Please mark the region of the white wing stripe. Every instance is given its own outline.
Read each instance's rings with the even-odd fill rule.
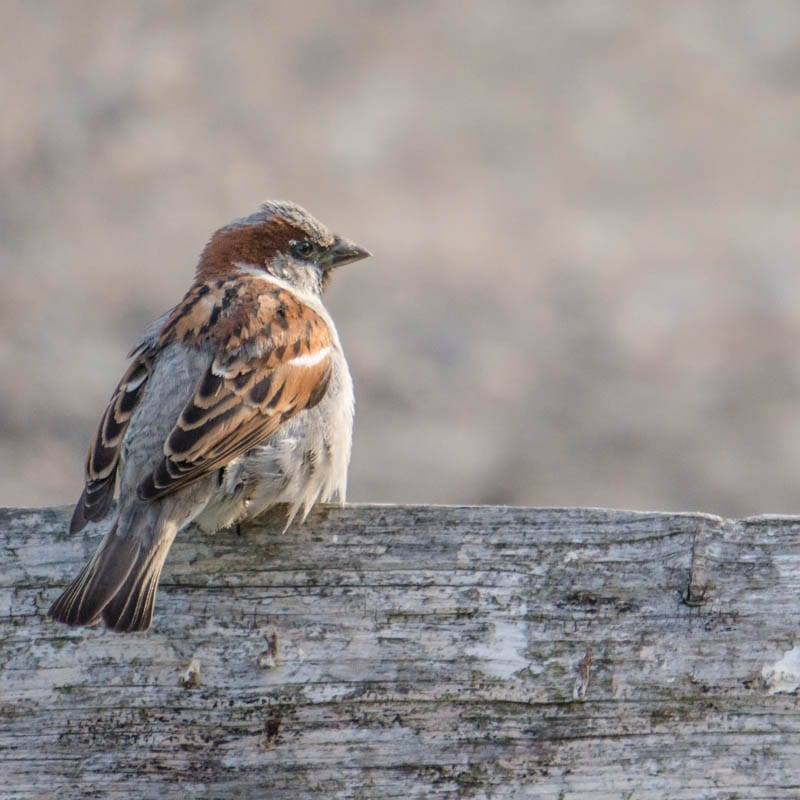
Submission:
[[[292,366],[305,367],[311,367],[317,365],[326,358],[330,352],[331,348],[330,346],[326,346],[312,353],[307,353],[293,358],[287,363]]]

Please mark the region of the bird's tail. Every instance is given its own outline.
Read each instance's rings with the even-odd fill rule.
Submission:
[[[94,624],[102,617],[108,627],[119,632],[145,631],[149,628],[153,617],[157,587],[163,565],[177,530],[177,525],[160,520],[157,511],[151,507],[153,511],[127,516],[123,530],[119,518],[102,540],[95,554],[76,578],[49,609],[48,614],[53,620],[75,626]]]

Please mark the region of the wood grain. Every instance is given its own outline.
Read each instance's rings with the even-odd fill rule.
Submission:
[[[44,610],[93,550],[97,530],[67,536],[69,509],[0,510],[0,796],[4,798],[564,798],[616,799],[793,798],[800,796],[800,648],[795,651],[800,613],[800,519],[774,517],[730,521],[707,515],[642,513],[596,509],[353,506],[315,511],[305,525],[282,535],[275,519],[211,537],[190,530],[177,541],[167,563],[151,633],[123,636],[100,629],[72,630],[45,620]]]

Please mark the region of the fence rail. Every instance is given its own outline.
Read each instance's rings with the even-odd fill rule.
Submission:
[[[211,537],[192,530],[179,537],[167,562],[151,632],[133,635],[62,627],[43,617],[48,606],[93,550],[98,532],[67,535],[68,509],[0,509],[0,798],[530,798],[663,800],[667,798],[798,798],[800,792],[800,519],[769,517],[732,521],[707,515],[640,513],[599,509],[352,506],[319,511],[284,535],[274,518]]]

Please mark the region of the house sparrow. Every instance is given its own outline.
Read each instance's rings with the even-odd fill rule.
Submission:
[[[89,625],[102,618],[110,629],[125,632],[148,630],[152,620],[159,576],[174,537],[192,521],[210,532],[254,516],[276,503],[289,503],[288,525],[301,507],[304,517],[317,501],[344,500],[351,443],[354,402],[352,381],[333,321],[320,298],[334,268],[368,257],[371,253],[330,232],[301,207],[289,202],[266,202],[255,213],[217,230],[202,252],[192,286],[181,301],[151,327],[131,354],[131,363],[112,396],[89,451],[85,487],[72,516],[70,532],[108,517],[110,526],[92,559],[48,611],[50,618],[71,625]],[[111,512],[116,489],[120,500]]]

